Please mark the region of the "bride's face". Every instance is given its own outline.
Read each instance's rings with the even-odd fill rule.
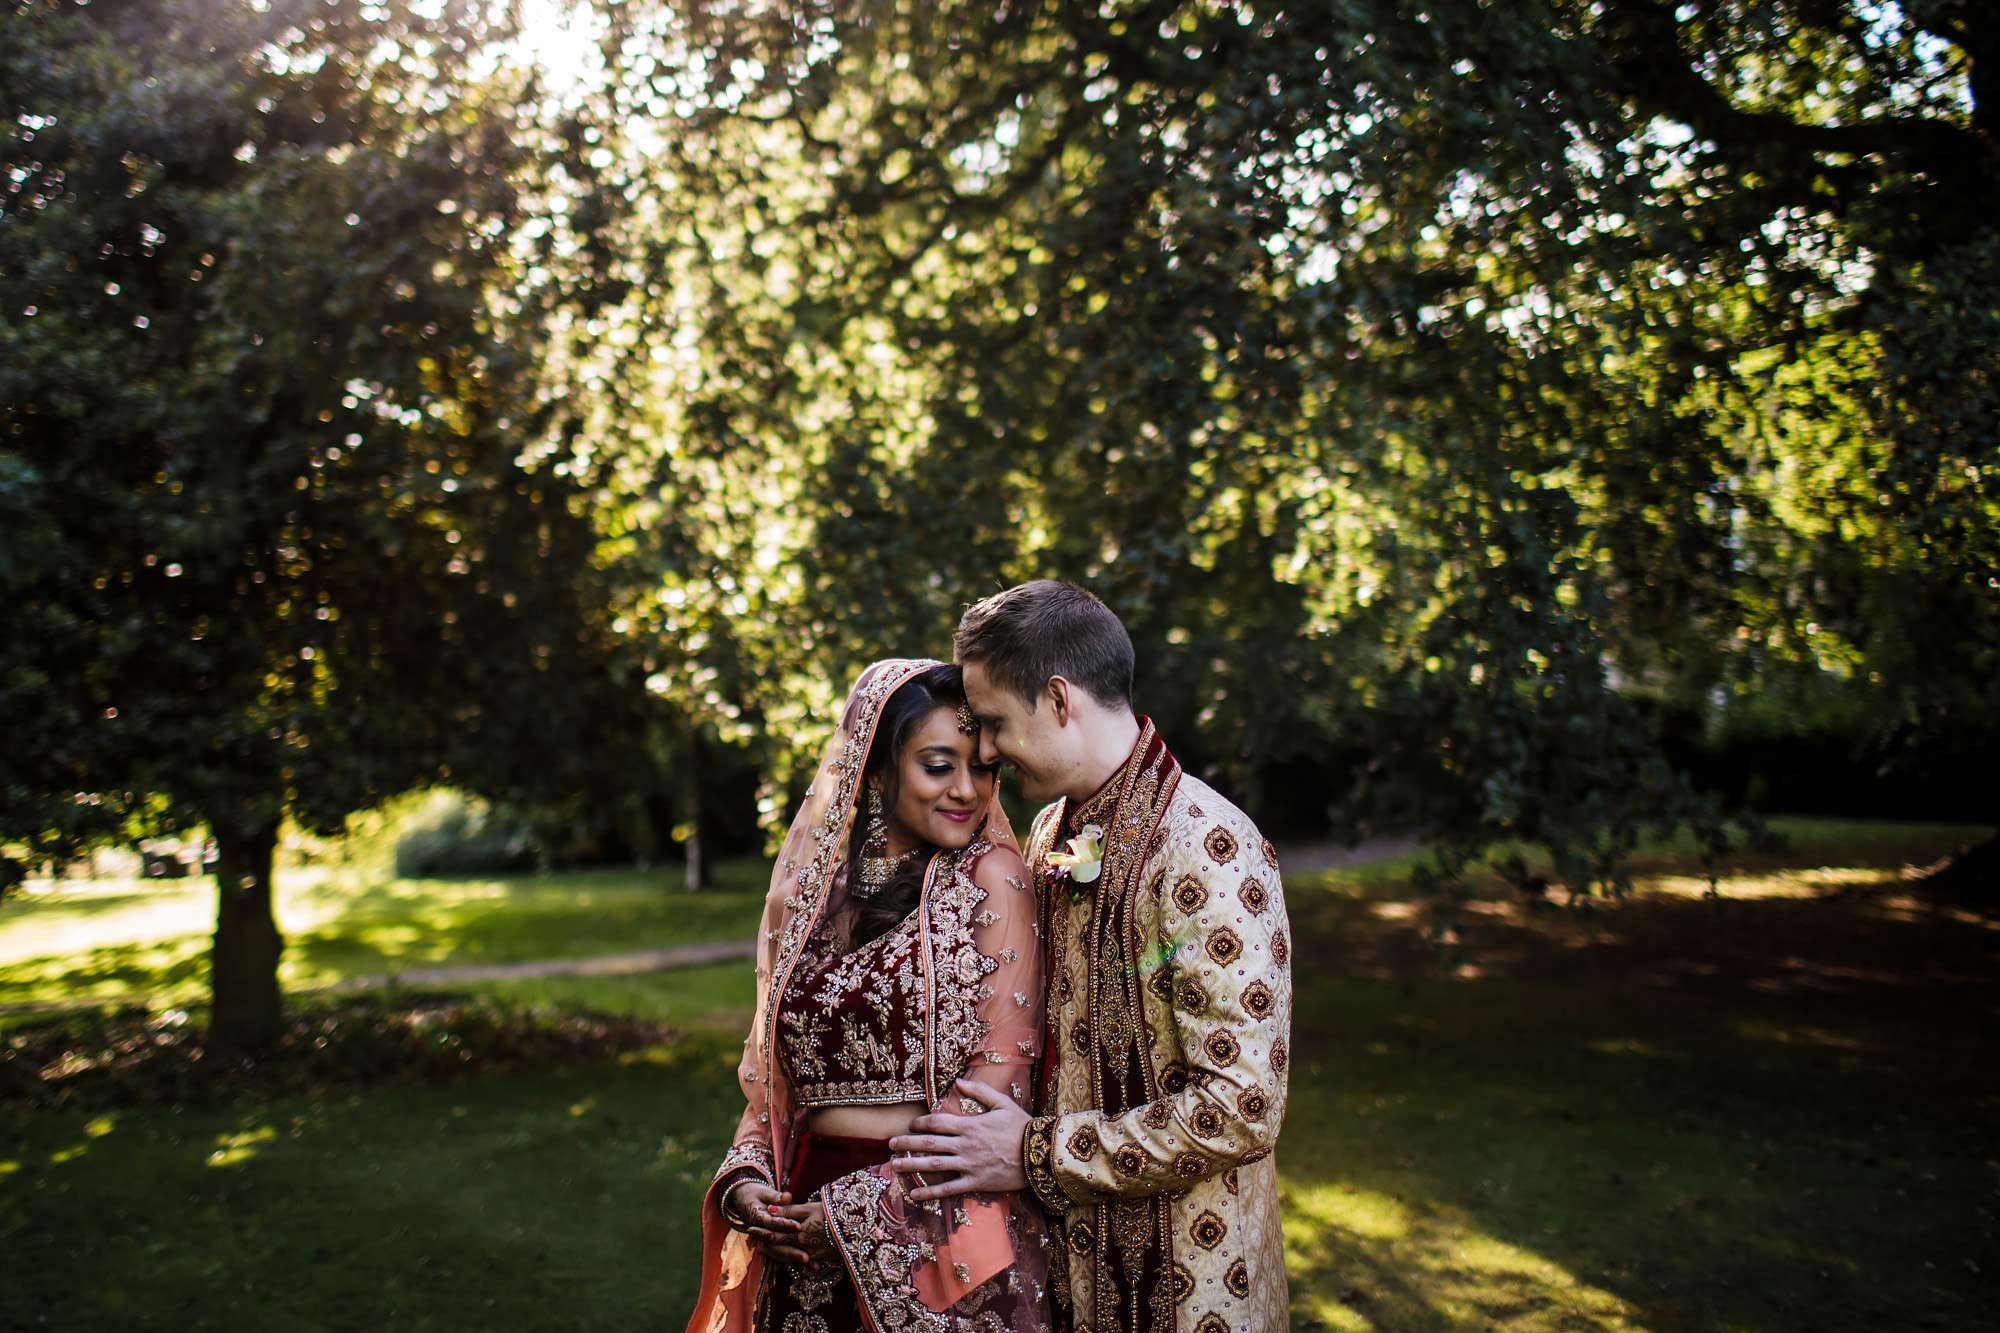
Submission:
[[[979,814],[992,797],[998,767],[980,762],[972,739],[959,731],[954,708],[934,709],[913,732],[898,762],[899,791],[890,818],[892,839],[906,843],[925,842],[941,848],[954,849],[966,846],[975,834]]]

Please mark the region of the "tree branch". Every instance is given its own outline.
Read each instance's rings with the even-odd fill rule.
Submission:
[[[1980,131],[1930,117],[1889,117],[1842,125],[1808,125],[1781,114],[1743,110],[1700,75],[1680,41],[1679,28],[1671,10],[1651,0],[1606,0],[1606,46],[1630,90],[1650,110],[1685,123],[1703,136],[1738,154],[1775,148],[1811,159],[1807,169],[1818,171],[1824,154],[1887,157],[1949,179],[1985,171],[1992,145]]]

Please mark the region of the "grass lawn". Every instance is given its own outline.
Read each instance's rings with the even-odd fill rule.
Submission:
[[[569,872],[538,876],[425,880],[367,877],[312,867],[279,872],[275,911],[286,942],[280,977],[290,991],[417,966],[498,963],[584,956],[744,937],[754,930],[768,874],[766,863],[740,860],[718,867],[716,889],[693,895],[679,889],[679,868]],[[42,884],[0,906],[0,1006],[92,1002],[186,1004],[207,994],[206,963],[215,909],[213,878],[183,880]]]
[[[2000,1081],[1990,1038],[2000,1007],[2000,922],[1927,898],[1899,872],[1973,836],[1962,828],[1793,822],[1791,851],[1728,866],[1721,905],[1704,902],[1680,851],[1658,848],[1633,903],[1587,915],[1527,911],[1494,891],[1469,904],[1459,946],[1441,967],[1416,932],[1417,909],[1388,875],[1371,869],[1288,879],[1299,992],[1291,1100],[1279,1153],[1295,1328],[1395,1329],[1983,1329],[2000,1303]],[[201,1111],[12,1114],[0,1108],[0,1328],[675,1328],[692,1295],[696,1201],[735,1118],[734,1063],[751,996],[746,964],[641,976],[481,983],[489,994],[665,1018],[686,1034],[672,1046],[597,1064]]]

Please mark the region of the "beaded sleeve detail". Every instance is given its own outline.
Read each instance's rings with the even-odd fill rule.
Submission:
[[[1059,1217],[1069,1209],[1071,1202],[1062,1189],[1053,1169],[1055,1133],[1060,1122],[1057,1116],[1039,1116],[1031,1119],[1023,1134],[1022,1156],[1024,1172],[1029,1188],[1040,1205],[1053,1217]]]

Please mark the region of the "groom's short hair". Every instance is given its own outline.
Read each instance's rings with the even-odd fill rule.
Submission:
[[[969,606],[960,620],[953,645],[957,663],[978,662],[997,685],[1012,690],[1034,709],[1049,678],[1059,676],[1085,689],[1100,705],[1130,708],[1135,659],[1131,638],[1114,612],[1088,590],[1060,580],[1041,579],[1017,585]]]

